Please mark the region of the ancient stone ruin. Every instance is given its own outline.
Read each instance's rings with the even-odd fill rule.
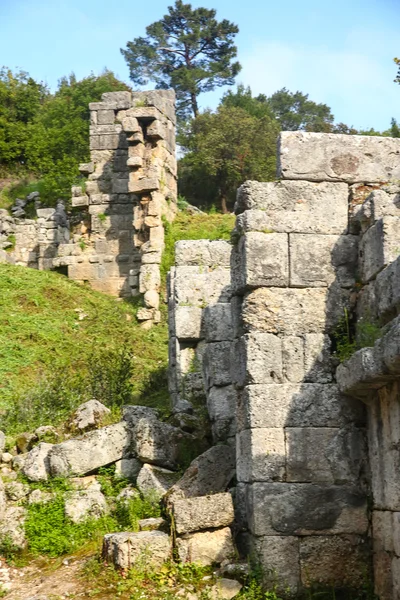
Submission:
[[[40,269],[57,269],[76,281],[89,283],[94,289],[116,296],[127,297],[144,294],[144,305],[137,318],[150,324],[159,321],[160,262],[164,239],[163,217],[172,220],[176,212],[177,170],[175,154],[175,94],[171,91],[150,92],[113,92],[103,94],[102,102],[90,103],[91,118],[90,137],[91,162],[80,165],[80,172],[88,178],[84,185],[72,187],[72,206],[75,210],[71,216],[71,222],[59,222],[57,209],[37,209],[37,220],[21,218],[21,210],[16,218],[10,216],[4,211],[0,211],[0,259]],[[12,235],[13,247],[7,251]]]
[[[237,219],[231,242],[202,240],[176,243],[176,261],[168,280],[169,338],[169,387],[175,425],[162,423],[151,409],[127,407],[122,422],[56,445],[29,451],[38,453],[22,468],[43,474],[82,475],[112,461],[158,491],[174,520],[174,543],[179,559],[222,563],[233,558],[234,540],[241,557],[255,557],[263,567],[265,585],[296,593],[311,585],[360,590],[372,576],[376,594],[383,600],[399,597],[400,589],[400,441],[398,380],[400,369],[400,139],[284,131],[278,143],[278,182],[246,182],[238,191],[235,209]],[[6,259],[38,268],[67,268],[70,277],[116,295],[144,294],[145,307],[138,317],[151,323],[158,321],[159,269],[163,245],[162,217],[174,218],[176,191],[173,96],[168,92],[104,94],[103,102],[92,105],[92,162],[80,169],[89,176],[85,188],[73,189],[73,205],[82,208],[81,231],[65,227],[53,211],[32,221],[0,215],[2,236],[15,235],[15,248]],[[165,531],[110,534],[105,540],[104,555],[120,566],[152,544],[157,565],[171,555]],[[173,480],[182,446],[205,439],[195,430],[206,405],[211,426],[213,447],[199,447],[199,455],[179,481]]]

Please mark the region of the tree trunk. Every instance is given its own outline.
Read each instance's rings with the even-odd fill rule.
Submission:
[[[228,208],[227,207],[227,201],[226,196],[225,194],[221,194],[221,209],[223,214],[228,214],[229,212]]]
[[[191,105],[193,113],[195,118],[198,116],[199,112],[196,94],[193,92],[191,92]]]

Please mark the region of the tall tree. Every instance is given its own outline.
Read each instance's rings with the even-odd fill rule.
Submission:
[[[299,91],[294,93],[283,88],[275,93],[267,100],[272,111],[279,122],[280,126],[283,131],[290,131],[301,130],[319,132],[330,132],[334,118],[330,108],[325,104],[319,104],[309,100],[308,94],[304,94]]]
[[[195,118],[199,114],[198,97],[200,93],[210,91],[222,85],[232,85],[241,67],[239,63],[233,61],[237,54],[234,38],[239,28],[228,20],[216,21],[216,11],[203,8],[192,9],[191,4],[184,4],[182,0],[176,0],[175,5],[168,7],[168,14],[146,28],[146,37],[139,37],[128,43],[121,51],[129,67],[131,80],[138,85],[145,85],[150,81],[155,81],[157,89],[174,88],[176,92],[178,115],[183,118],[191,112]]]
[[[190,201],[199,205],[210,205],[217,203],[222,212],[227,212],[233,205],[238,187],[249,178],[264,181],[274,179],[276,172],[275,148],[279,127],[275,119],[265,116],[258,118],[240,107],[220,105],[216,112],[206,111],[191,122],[191,129],[185,144],[186,155],[181,159],[179,179],[180,191]]]

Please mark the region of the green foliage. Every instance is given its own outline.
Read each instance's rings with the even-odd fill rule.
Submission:
[[[191,110],[195,117],[198,113],[197,97],[201,93],[209,91],[223,85],[232,85],[235,77],[241,69],[239,62],[232,62],[238,52],[233,40],[238,31],[238,26],[226,20],[216,21],[216,11],[200,7],[195,9],[189,4],[184,4],[182,0],[176,0],[174,6],[168,7],[168,14],[146,28],[146,37],[139,37],[127,43],[126,49],[120,49],[129,67],[131,80],[138,85],[147,85],[148,81],[154,81],[158,89],[174,88],[177,95],[178,116],[184,117]]]
[[[224,212],[233,205],[238,187],[245,181],[249,179],[264,181],[274,180],[276,172],[276,141],[279,130],[276,120],[266,111],[264,115],[259,117],[247,112],[244,108],[222,104],[216,112],[206,111],[192,121],[190,130],[186,135],[181,137],[181,142],[187,153],[180,161],[179,191],[193,203],[198,205],[202,203],[209,205],[217,202]]]
[[[335,353],[341,363],[350,358],[354,352],[365,347],[372,347],[377,340],[382,336],[382,329],[378,324],[371,320],[364,318],[360,319],[355,323],[350,316],[346,308],[344,314],[337,326],[333,334]]]
[[[40,186],[41,197],[48,204],[55,204],[58,198],[69,200],[71,184],[80,184],[81,178],[78,171],[78,163],[89,160],[89,103],[101,100],[101,93],[129,89],[125,84],[117,79],[111,71],[106,70],[99,76],[91,75],[79,81],[73,74],[60,80],[57,91],[52,95],[43,84],[36,82],[25,73],[12,74],[10,70],[2,69],[0,73],[0,168],[5,172],[14,170],[21,165],[41,179]]]
[[[0,425],[10,433],[33,429],[39,425],[58,424],[65,420],[76,406],[95,396],[115,408],[127,401],[136,404],[146,404],[169,411],[169,400],[166,372],[167,362],[167,328],[165,315],[161,324],[149,331],[142,329],[136,321],[136,306],[131,302],[121,302],[73,282],[59,274],[0,264]]]
[[[214,214],[210,215],[206,214],[199,214],[191,215],[180,211],[172,223],[164,220],[165,236],[165,246],[162,258],[161,268],[161,272],[164,282],[168,273],[175,260],[175,242],[181,240],[191,240],[206,239],[215,240],[219,239],[230,240],[230,233],[234,226],[234,216],[230,215]]]
[[[309,100],[308,94],[304,94],[299,91],[294,93],[284,88],[276,92],[268,99],[268,103],[273,113],[277,119],[283,131],[303,130],[310,131],[330,132],[334,117],[329,107],[325,104],[319,104]]]

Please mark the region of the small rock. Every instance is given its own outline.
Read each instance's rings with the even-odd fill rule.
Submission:
[[[84,431],[99,426],[104,419],[104,417],[110,414],[110,410],[100,402],[95,399],[93,399],[80,405],[75,411],[71,421],[71,425],[81,431]]]
[[[139,531],[163,531],[168,532],[168,523],[164,519],[160,517],[161,518],[151,518],[143,519],[139,520],[138,524],[139,528]]]
[[[42,504],[49,502],[54,499],[54,495],[53,494],[49,492],[45,492],[39,489],[36,489],[31,492],[28,497],[28,503],[31,504],[37,504],[44,503]]]
[[[22,499],[28,495],[30,490],[29,485],[14,481],[6,484],[5,489],[7,498],[12,501],[17,501]]]
[[[43,442],[41,442],[29,452],[27,457],[21,470],[24,475],[31,481],[47,481],[49,474],[49,454],[54,445]]]
[[[38,427],[35,431],[35,433],[38,439],[42,441],[43,440],[49,443],[54,443],[58,440],[59,436],[59,435],[56,428],[52,426],[48,425],[46,426],[42,426]]]
[[[23,548],[25,545],[25,531],[24,526],[26,514],[26,510],[24,507],[12,505],[8,506],[0,523],[0,539],[8,538],[13,545],[19,548]]]
[[[15,456],[14,456],[12,460],[12,466],[15,471],[18,471],[22,469],[28,456],[28,454],[20,454]]]
[[[4,452],[6,453],[3,453],[1,459],[3,463],[7,464],[11,463],[12,459],[13,459],[13,455],[8,452]]]
[[[16,445],[19,453],[24,454],[30,451],[34,445],[38,440],[38,439],[35,433],[26,432],[19,435],[16,440]]]
[[[242,584],[235,580],[222,578],[216,581],[218,582],[212,587],[210,595],[212,600],[230,600],[236,596],[240,592],[242,588]]]

